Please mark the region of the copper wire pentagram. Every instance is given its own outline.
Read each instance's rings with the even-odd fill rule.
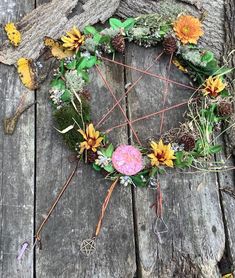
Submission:
[[[129,125],[131,131],[132,131],[137,143],[140,145],[142,145],[137,133],[133,127],[133,124],[136,122],[147,119],[156,115],[160,115],[160,136],[163,130],[164,118],[164,114],[169,111],[180,107],[188,104],[188,99],[180,103],[173,105],[169,107],[165,107],[166,101],[167,99],[169,83],[173,83],[173,84],[192,90],[194,95],[199,89],[176,81],[171,79],[169,79],[169,75],[171,68],[173,54],[170,55],[169,62],[167,67],[166,76],[162,76],[158,74],[149,71],[152,67],[162,56],[165,52],[161,52],[146,69],[142,69],[125,64],[102,56],[101,59],[108,62],[119,65],[132,70],[142,73],[143,74],[139,77],[131,84],[127,90],[126,89],[118,100],[115,95],[114,90],[110,84],[105,77],[98,65],[96,67],[97,72],[114,101],[113,105],[101,118],[96,124],[96,128],[100,127],[110,116],[117,106],[119,108],[125,119],[125,122],[119,124],[111,127],[104,132],[108,133],[117,128],[123,127],[124,126]],[[165,82],[164,85],[163,98],[162,102],[163,106],[161,110],[148,114],[132,120],[129,119],[125,112],[120,103],[132,90],[139,82],[143,77],[144,75],[148,75],[152,77],[156,78]],[[192,101],[196,99],[192,98]]]

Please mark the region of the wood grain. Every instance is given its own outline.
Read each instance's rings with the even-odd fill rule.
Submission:
[[[154,190],[138,189],[135,190],[135,197],[137,221],[137,231],[139,246],[139,259],[141,275],[147,277],[220,277],[217,265],[223,254],[225,239],[222,215],[219,201],[218,182],[215,174],[210,174],[204,175],[200,174],[189,175],[167,170],[167,174],[159,177],[160,182],[163,194],[164,219],[168,228],[168,232],[161,234],[161,243],[153,231],[153,227],[155,217],[154,210],[149,207],[154,203],[154,198],[155,194]],[[162,109],[164,83],[155,79],[146,76],[143,80],[129,96],[128,100],[131,120],[145,114]],[[140,47],[132,46],[128,49],[127,62],[139,67],[146,68],[157,54],[161,50],[151,49],[147,49],[144,53]],[[159,117],[143,122],[136,122],[134,126],[143,140],[147,138],[159,137]],[[189,97],[190,92],[177,86],[170,85],[167,99],[166,106],[170,106],[181,102]],[[165,117],[164,126],[165,131],[178,126],[179,122],[183,121],[183,114],[186,108],[169,111]],[[151,70],[165,76],[169,57],[164,56]],[[186,85],[188,81],[185,76],[172,66],[170,77],[172,79],[179,80]],[[128,81],[133,82],[137,77],[136,72],[128,72]]]
[[[65,31],[70,29],[74,25],[79,26],[80,29],[85,25],[97,23],[99,21],[103,22],[109,18],[116,10],[119,4],[119,0],[101,0],[103,1],[88,0],[83,4],[77,0],[54,0],[52,1],[38,6],[33,12],[28,14],[18,23],[19,29],[22,34],[22,42],[17,49],[11,47],[7,41],[2,45],[0,52],[0,62],[6,64],[15,64],[20,57],[25,57],[34,59],[38,58],[40,51],[43,47],[43,39],[45,35],[53,38],[59,38]],[[76,5],[79,11],[79,13],[69,17]]]
[[[94,171],[90,165],[85,166],[82,162],[76,175],[66,191],[42,234],[42,251],[36,251],[36,272],[39,278],[62,277],[133,277],[136,270],[131,192],[129,188],[117,187],[113,194],[106,212],[101,232],[97,242],[97,251],[92,257],[86,258],[79,251],[82,240],[91,237],[95,229],[103,200],[111,181],[105,181],[102,175]],[[51,202],[74,166],[68,162],[68,158],[71,154],[61,140],[60,135],[52,128],[51,109],[48,99],[48,92],[51,75],[37,94],[38,101],[37,118],[37,208],[37,223],[39,223]],[[93,118],[96,122],[112,105],[113,101],[99,76],[94,69],[91,75],[91,84],[89,88],[92,98],[92,108]],[[101,65],[101,69],[115,91],[116,96],[120,95],[124,89],[124,72],[117,67]],[[127,142],[127,133],[124,127],[111,135],[111,139],[114,144]],[[102,128],[103,131],[110,126],[119,122],[122,115],[116,109],[112,116]],[[125,110],[125,102],[121,103]]]
[[[35,136],[34,131],[34,109],[33,107],[24,114],[19,121],[17,130],[13,136],[5,136],[2,123],[3,118],[12,114],[18,105],[20,97],[26,90],[20,83],[17,72],[12,68],[0,64],[0,107],[0,117],[1,121],[0,130],[0,162],[0,217],[1,221],[0,236],[0,278],[7,278],[32,277],[33,271],[33,257],[31,252],[27,252],[22,263],[16,260],[17,253],[22,243],[26,240],[31,241],[33,236],[33,228],[34,224],[33,220],[34,210],[34,140]],[[9,21],[19,20],[20,16],[30,12],[34,7],[34,1],[29,0],[25,1],[17,1],[10,0],[0,2],[0,20],[3,24]],[[28,102],[34,101],[34,93],[29,93]],[[5,37],[1,30],[0,37],[1,42]]]

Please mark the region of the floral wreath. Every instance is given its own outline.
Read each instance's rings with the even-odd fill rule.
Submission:
[[[51,83],[50,96],[51,107],[57,130],[62,134],[67,144],[76,154],[77,159],[82,160],[86,163],[91,164],[94,169],[105,174],[106,178],[112,180],[112,184],[104,201],[98,223],[93,238],[82,241],[81,250],[85,255],[90,255],[95,249],[95,241],[100,231],[104,214],[113,190],[118,183],[125,186],[131,185],[156,189],[157,194],[156,213],[158,218],[162,219],[162,195],[160,190],[159,175],[164,173],[168,167],[182,169],[193,167],[200,170],[210,170],[205,160],[222,151],[222,146],[215,143],[218,136],[214,138],[215,132],[223,121],[225,128],[220,134],[229,129],[226,125],[233,112],[232,96],[229,91],[229,85],[224,77],[233,70],[224,66],[220,66],[212,51],[203,49],[196,44],[203,33],[202,23],[198,18],[182,13],[173,18],[153,14],[140,16],[136,18],[128,18],[123,22],[116,18],[110,18],[108,27],[97,29],[93,26],[86,26],[81,33],[75,26],[57,41],[46,37],[44,43],[51,51],[52,55],[60,59],[60,65],[55,74]],[[111,59],[103,57],[103,53],[112,54],[118,52],[125,53],[125,41],[134,42],[141,46],[148,47],[162,44],[164,53],[171,56],[171,61],[178,69],[191,77],[193,84],[197,86],[188,101],[188,112],[185,118],[185,122],[176,130],[171,130],[155,140],[151,140],[147,146],[141,146],[136,135],[137,145],[124,145],[114,146],[109,140],[107,134],[95,128],[90,115],[90,95],[85,87],[89,80],[89,69],[97,66],[98,72],[101,61]],[[44,220],[36,234],[36,239],[40,242],[40,233],[46,221]],[[214,165],[212,170],[218,170]],[[50,216],[53,209],[47,214]],[[62,191],[67,187],[68,181]],[[17,61],[19,66],[21,61]],[[118,100],[115,105],[119,105]]]

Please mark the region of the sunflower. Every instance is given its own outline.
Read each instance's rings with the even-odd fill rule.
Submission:
[[[63,47],[68,48],[70,50],[75,50],[79,49],[79,48],[83,43],[84,45],[85,37],[84,35],[81,35],[81,33],[74,25],[73,29],[68,32],[66,32],[67,36],[62,36],[61,39],[64,43],[63,42]]]
[[[173,28],[176,34],[176,35],[183,44],[192,43],[192,44],[196,44],[199,37],[203,35],[203,32],[201,23],[198,18],[196,18],[192,16],[186,15],[181,15],[174,23]]]
[[[212,97],[217,97],[221,91],[223,91],[226,86],[225,82],[224,84],[223,82],[219,76],[215,76],[215,77],[210,76],[205,82],[204,85],[204,89],[202,90],[205,96],[208,95]]]
[[[80,153],[84,153],[82,152],[86,149],[87,150],[91,149],[94,152],[96,152],[98,147],[100,146],[103,139],[104,138],[100,136],[100,132],[95,130],[93,124],[89,124],[88,128],[87,126],[85,133],[82,129],[79,129],[78,132],[82,135],[85,140],[86,141],[81,142],[80,145]]]
[[[153,153],[149,154],[148,156],[151,160],[151,165],[154,166],[159,166],[160,164],[165,165],[169,167],[173,167],[173,161],[171,161],[177,157],[174,156],[174,152],[171,148],[171,144],[165,145],[163,143],[161,139],[158,143],[151,141],[150,145],[152,149]]]

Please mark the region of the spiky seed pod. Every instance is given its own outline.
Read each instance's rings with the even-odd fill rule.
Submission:
[[[87,162],[88,163],[94,163],[97,158],[98,158],[97,152],[93,152],[90,148],[89,151],[88,149],[86,154]]]
[[[194,149],[195,145],[195,138],[190,133],[186,133],[182,135],[179,140],[179,143],[184,145],[184,150],[186,151],[190,151]]]
[[[123,53],[125,49],[125,43],[124,36],[120,34],[117,35],[113,38],[112,39],[111,43],[115,50],[121,53]]]
[[[174,53],[177,49],[177,44],[176,40],[173,36],[169,36],[165,38],[164,37],[163,44],[164,52],[168,54],[170,54]]]
[[[223,117],[230,116],[232,115],[233,111],[233,104],[229,102],[221,102],[220,104],[219,102],[218,109],[218,114]]]

